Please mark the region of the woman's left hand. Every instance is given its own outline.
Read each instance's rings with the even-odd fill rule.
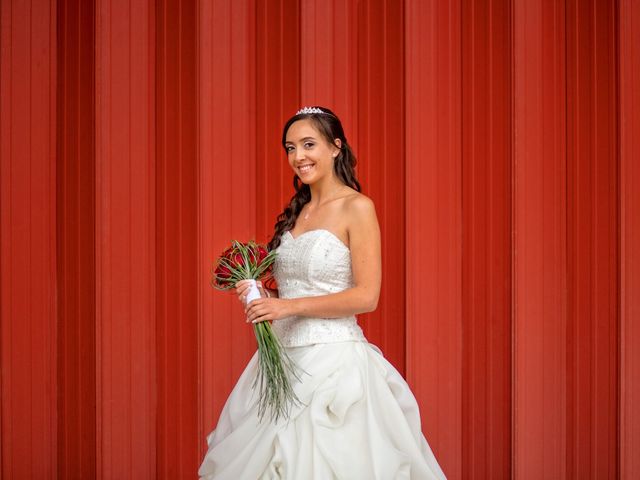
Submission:
[[[268,321],[280,319],[292,315],[291,308],[291,302],[289,299],[273,298],[266,298],[262,297],[252,301],[244,308],[247,315],[247,322],[258,323],[264,321]]]

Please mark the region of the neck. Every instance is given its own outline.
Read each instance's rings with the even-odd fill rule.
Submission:
[[[331,199],[332,196],[344,186],[336,177],[330,177],[309,185],[310,188],[311,198],[309,202],[312,205],[318,205],[327,200]]]

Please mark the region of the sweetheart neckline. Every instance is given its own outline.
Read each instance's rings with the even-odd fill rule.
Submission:
[[[323,231],[328,233],[334,238],[346,249],[350,252],[350,248],[335,234],[329,230],[324,228],[318,228],[314,229],[308,230],[300,234],[295,238],[289,229],[284,233],[288,233],[290,237],[293,241],[296,241],[305,235],[312,232]]]

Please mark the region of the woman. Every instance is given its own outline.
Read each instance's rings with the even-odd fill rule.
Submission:
[[[294,390],[301,404],[294,407],[289,420],[258,422],[256,399],[250,388],[258,368],[256,352],[227,400],[216,428],[207,438],[209,449],[198,472],[204,479],[273,479],[308,480],[343,479],[347,480],[440,479],[445,477],[420,429],[420,418],[417,403],[406,382],[377,347],[367,342],[354,315],[376,310],[381,284],[380,232],[373,202],[362,193],[354,171],[356,161],[336,115],[325,107],[304,107],[285,124],[282,143],[294,174],[295,195],[278,219],[269,247],[279,252],[273,267],[278,290],[260,287],[262,296],[244,307],[248,322],[269,321],[292,360],[305,372],[300,382],[294,381]],[[236,292],[243,304],[248,288],[246,280],[236,283]]]

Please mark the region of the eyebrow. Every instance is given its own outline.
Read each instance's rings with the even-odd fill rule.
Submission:
[[[314,137],[308,136],[301,139],[300,140],[300,141],[311,140],[317,140]],[[294,143],[293,141],[286,141],[285,144]]]

